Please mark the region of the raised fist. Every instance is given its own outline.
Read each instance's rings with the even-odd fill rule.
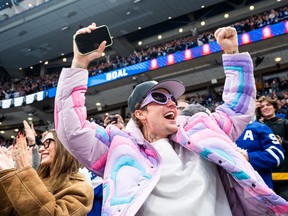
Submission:
[[[215,31],[214,35],[217,41],[217,42],[223,49],[226,54],[231,54],[238,53],[238,38],[237,33],[235,28],[229,27],[222,27],[224,28],[220,28]]]

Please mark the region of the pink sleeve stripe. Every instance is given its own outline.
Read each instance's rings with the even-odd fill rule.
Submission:
[[[80,121],[81,126],[83,126],[85,123],[87,115],[86,111],[85,102],[85,92],[87,91],[87,87],[85,86],[81,86],[83,87],[78,87],[73,89],[72,94],[72,99],[75,111],[76,112],[78,117]]]
[[[101,172],[101,169],[102,171],[104,166],[105,166],[107,159],[107,157],[108,153],[105,154],[100,157],[102,158],[98,158],[100,159],[96,161],[91,167],[91,169],[96,171],[97,172]]]

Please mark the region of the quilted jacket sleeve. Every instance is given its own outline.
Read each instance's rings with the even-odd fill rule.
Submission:
[[[223,55],[223,62],[225,73],[226,78],[222,97],[223,97],[224,104],[220,105],[212,115],[218,123],[223,131],[234,141],[239,137],[245,128],[248,123],[250,122],[255,111],[256,97],[256,89],[253,71],[253,65],[252,60],[249,53],[241,53],[232,55],[226,54]]]
[[[62,143],[69,152],[86,167],[92,170],[101,176],[103,173],[103,168],[105,165],[110,139],[105,129],[98,125],[90,122],[86,120],[87,116],[87,113],[85,105],[85,92],[87,91],[88,71],[81,69],[70,69],[64,68],[61,73],[59,80],[55,99],[54,118],[57,134]]]
[[[79,179],[71,182],[60,191],[53,195],[46,187],[36,172],[32,167],[26,167],[17,171],[11,170],[5,173],[5,175],[0,178],[0,183],[5,192],[5,193],[0,195],[6,198],[1,205],[3,204],[5,208],[0,208],[1,215],[8,215],[6,214],[1,214],[11,212],[11,208],[20,215],[47,215],[62,216],[67,215],[80,216],[88,214],[92,206],[93,196],[93,189],[89,184],[89,183]]]

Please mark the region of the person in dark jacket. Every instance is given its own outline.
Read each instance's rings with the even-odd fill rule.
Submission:
[[[278,139],[282,145],[285,151],[285,158],[283,163],[278,167],[273,170],[272,176],[274,187],[275,192],[282,197],[288,201],[288,120],[276,117],[276,113],[278,109],[278,105],[276,100],[269,97],[263,96],[258,99],[256,107],[256,114],[262,118],[265,125],[269,126]]]

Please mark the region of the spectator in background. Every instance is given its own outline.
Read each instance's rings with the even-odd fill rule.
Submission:
[[[287,20],[288,18],[288,7],[287,6],[279,9],[278,17],[279,21]]]
[[[26,134],[27,142],[28,146],[32,149],[32,165],[33,169],[37,170],[40,164],[40,157],[39,148],[39,144],[41,144],[41,142],[38,137],[36,132],[34,129],[33,123],[32,125],[31,123],[31,127],[26,120],[23,121],[24,130],[25,136]]]
[[[27,149],[26,137],[20,133],[16,139],[16,144],[12,149],[12,153],[6,150],[0,148],[0,211],[0,215],[51,215],[60,216],[67,215],[82,216],[87,214],[90,210],[92,206],[93,194],[93,190],[91,186],[78,171],[81,165],[62,145],[57,136],[55,130],[43,133],[43,141],[39,147],[39,151],[41,155],[41,162],[36,172],[31,166],[32,155],[31,148]],[[13,157],[15,161],[16,167],[14,167]]]
[[[77,47],[74,41],[74,55],[71,67],[62,70],[55,100],[55,119],[57,131],[61,140],[67,149],[71,152],[88,168],[103,176],[104,185],[102,214],[111,215],[211,215],[246,215],[252,212],[256,215],[263,215],[268,212],[272,214],[286,214],[288,210],[288,203],[274,193],[263,181],[241,154],[237,152],[236,147],[231,140],[235,141],[251,118],[255,104],[255,84],[251,57],[246,53],[238,54],[238,44],[236,30],[230,27],[217,29],[215,36],[227,55],[222,56],[224,65],[229,67],[223,98],[226,102],[219,106],[213,117],[200,113],[194,118],[183,116],[177,118],[176,99],[184,93],[185,88],[180,82],[171,80],[161,82],[147,81],[136,86],[128,99],[128,107],[132,116],[124,131],[114,126],[102,127],[86,120],[85,97],[88,73],[86,69],[89,63],[93,60],[100,57],[105,48],[105,42],[102,42],[98,50],[85,56],[79,54]],[[78,30],[75,34],[87,34],[96,29],[96,24],[92,23],[89,27]],[[235,98],[235,89],[244,90],[236,93],[240,96]],[[235,67],[244,69],[242,71],[230,69]],[[241,83],[241,74],[245,74]],[[78,101],[73,97],[77,95]]]
[[[284,161],[280,166],[273,170],[272,177],[275,192],[288,201],[288,120],[279,117],[275,117],[278,109],[278,105],[277,101],[270,98],[270,97],[263,96],[258,99],[257,103],[257,107],[256,111],[257,115],[263,118],[263,123],[269,126],[278,139],[280,143],[283,147],[285,151],[285,157]]]
[[[108,127],[106,126],[111,125],[117,126],[120,130],[124,130],[125,128],[125,126],[123,118],[118,114],[114,114],[116,115],[106,115],[104,119],[104,127]]]
[[[272,94],[272,90],[269,82],[268,81],[264,81],[263,92],[265,96],[266,94],[266,96],[270,94],[271,92]]]
[[[282,100],[276,99],[277,105],[278,103],[278,108],[275,114],[277,118],[278,117],[279,117],[283,119],[288,119],[288,114],[286,106],[286,100]]]
[[[186,100],[185,97],[179,97],[181,98],[177,99],[177,113],[179,116],[181,112],[188,106],[189,106],[189,101]]]
[[[279,97],[277,92],[276,91],[272,91],[272,93],[270,95],[271,98],[277,101],[278,99],[279,101]]]
[[[252,28],[250,18],[249,18],[245,19],[245,21],[243,23],[243,32],[248,32],[252,30]]]
[[[2,87],[1,89],[0,87],[0,100],[4,100],[5,98],[5,94]]]
[[[233,25],[236,30],[238,34],[240,34],[244,31],[244,27],[243,26],[240,22],[237,22]]]
[[[268,22],[271,24],[277,23],[279,20],[278,19],[279,15],[278,12],[273,9],[272,10],[271,8],[270,13],[268,16]]]
[[[253,167],[260,175],[263,179],[266,184],[273,190],[272,174],[272,170],[279,166],[283,161],[285,152],[283,148],[279,142],[277,138],[270,128],[264,124],[257,122],[252,121],[248,124],[242,134],[236,141],[237,146],[247,151],[241,151],[243,155],[250,163]]]
[[[271,82],[271,86],[272,92],[278,92],[279,90],[279,83],[277,79],[273,79],[272,84]]]
[[[287,78],[282,78],[279,86],[279,89],[283,91],[288,90],[288,83],[286,79]]]

